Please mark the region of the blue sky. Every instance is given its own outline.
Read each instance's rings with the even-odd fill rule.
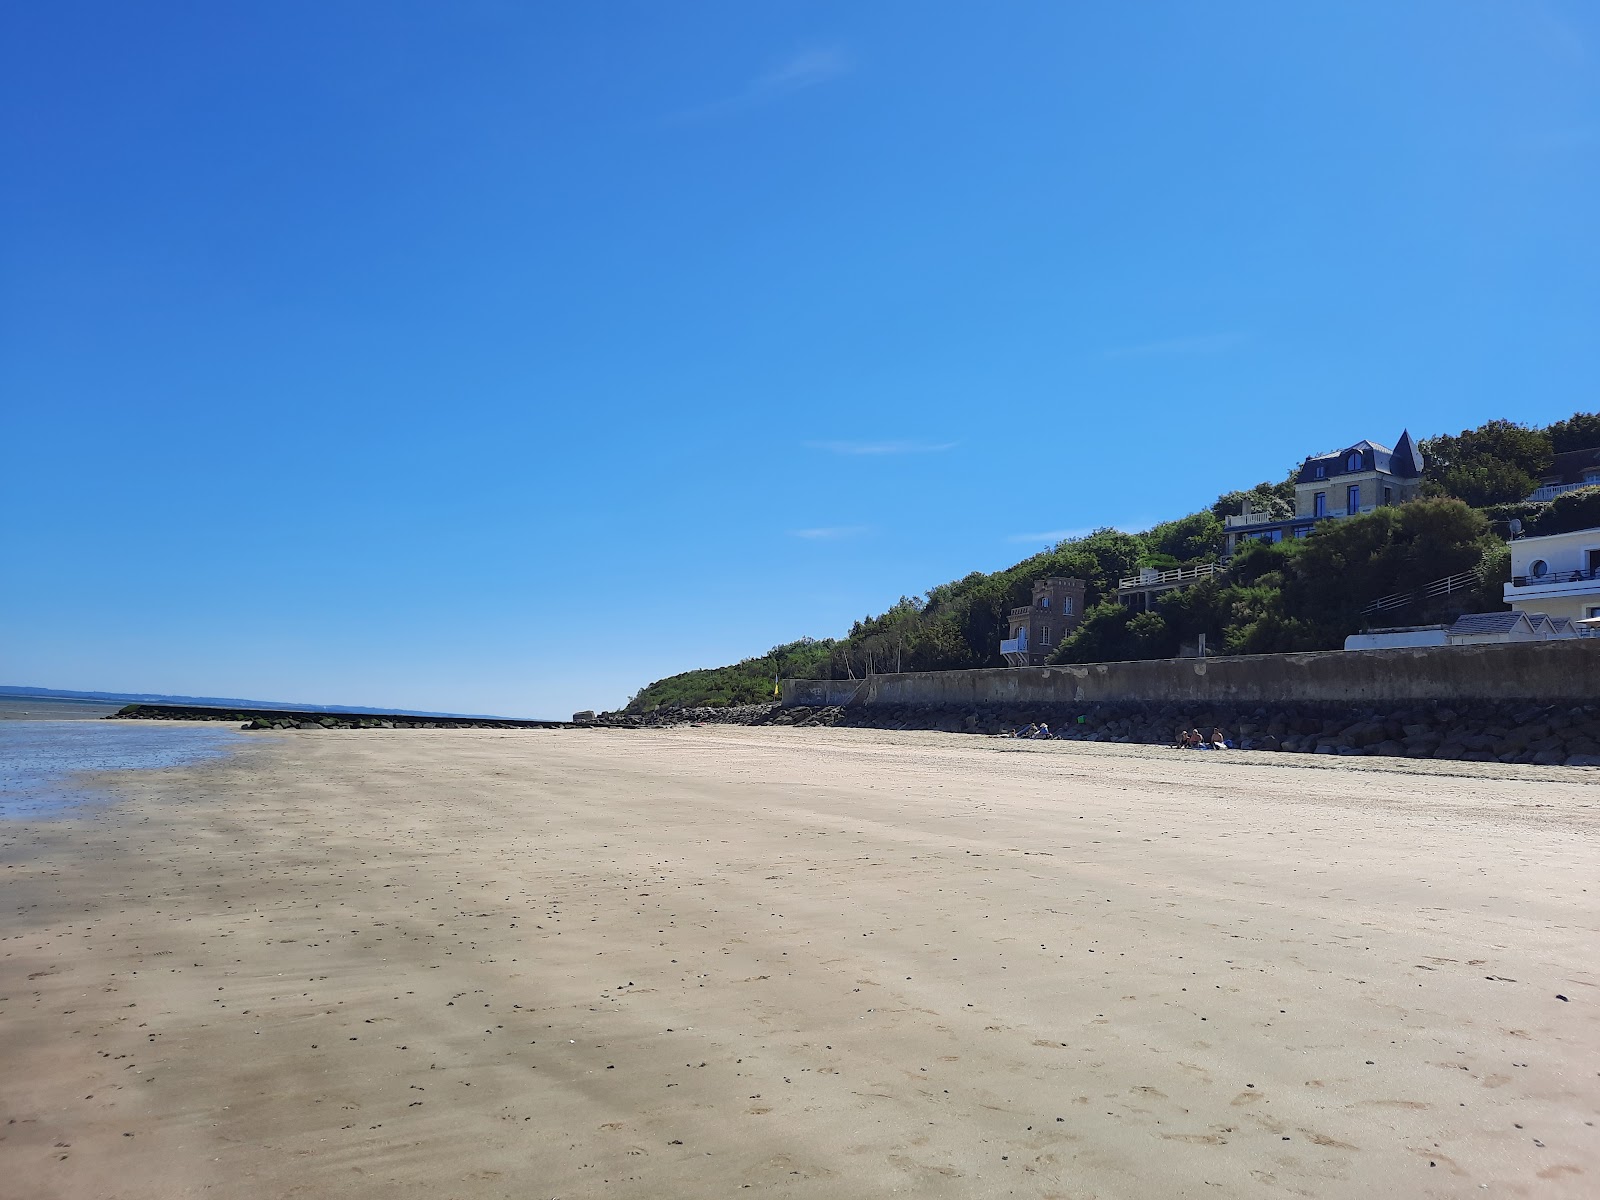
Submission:
[[[650,678],[848,629],[851,620],[975,569],[998,569],[1074,530],[1147,527],[1342,443],[1458,430],[1498,415],[1540,424],[1595,405],[1600,393],[1600,7],[1571,3],[878,4],[122,3],[20,2],[0,19],[0,503],[0,682],[547,715],[618,704]]]

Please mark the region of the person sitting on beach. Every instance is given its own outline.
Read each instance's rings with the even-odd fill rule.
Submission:
[[[1047,723],[1040,723],[1036,730],[1029,737],[1034,740],[1051,740],[1053,736],[1050,731]]]
[[[1197,728],[1192,728],[1185,734],[1187,748],[1192,748],[1196,749],[1205,748],[1205,744]]]
[[[1232,745],[1227,739],[1223,731],[1218,727],[1214,727],[1210,736],[1210,741],[1212,749],[1231,749]]]

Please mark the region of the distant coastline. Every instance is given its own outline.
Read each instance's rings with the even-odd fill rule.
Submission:
[[[0,700],[9,701],[36,699],[45,701],[98,703],[113,709],[130,704],[179,705],[212,708],[240,708],[289,712],[369,715],[379,714],[452,719],[495,720],[515,719],[493,714],[466,714],[418,710],[407,710],[384,706],[334,705],[165,694],[81,691],[0,684]]]

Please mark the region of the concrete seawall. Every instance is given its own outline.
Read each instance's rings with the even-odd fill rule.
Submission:
[[[1431,701],[1511,700],[1589,702],[1600,696],[1600,638],[1450,647],[1416,647],[1195,659],[1173,659],[1097,664],[875,675],[866,680],[784,680],[781,699],[784,706],[883,705],[977,706],[1034,703],[1195,702],[1241,704],[1322,703],[1344,704]]]

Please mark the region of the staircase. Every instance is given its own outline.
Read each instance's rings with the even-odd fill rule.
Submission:
[[[1481,586],[1480,572],[1476,568],[1432,581],[1419,591],[1395,593],[1380,597],[1371,602],[1361,610],[1361,615],[1368,616],[1403,608],[1411,604],[1448,595],[1455,592],[1466,591]]]

